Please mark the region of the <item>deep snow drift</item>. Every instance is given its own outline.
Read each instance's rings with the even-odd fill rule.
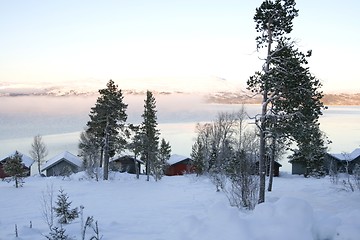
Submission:
[[[328,178],[319,179],[305,178],[298,176],[291,176],[284,174],[280,177],[275,179],[273,192],[267,194],[267,202],[257,206],[253,212],[243,212],[230,206],[224,193],[218,193],[208,179],[204,177],[199,178],[192,176],[164,177],[160,182],[146,182],[144,177],[138,180],[133,175],[123,174],[112,174],[112,180],[96,182],[91,180],[85,180],[83,172],[66,179],[53,177],[48,178],[34,177],[27,178],[23,188],[16,189],[10,184],[0,180],[0,240],[17,239],[44,239],[49,232],[48,227],[42,216],[42,196],[46,189],[52,186],[56,197],[61,187],[68,195],[73,207],[84,206],[84,218],[91,216],[98,221],[101,235],[103,240],[129,239],[133,240],[156,239],[177,240],[204,239],[209,240],[228,239],[247,240],[258,239],[277,240],[281,239],[304,240],[310,239],[323,240],[360,240],[360,192],[353,193],[342,190],[340,186],[332,185]],[[73,223],[65,226],[67,234],[75,239],[81,239],[81,219],[77,218]],[[15,239],[15,224],[17,225],[19,237]],[[33,225],[30,229],[30,220]],[[86,239],[90,238],[90,233]]]

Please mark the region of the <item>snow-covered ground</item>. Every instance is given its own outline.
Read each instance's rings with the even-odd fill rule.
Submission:
[[[23,187],[18,189],[14,188],[12,184],[0,181],[0,240],[23,239],[36,240],[45,238],[49,231],[47,225],[42,216],[42,196],[52,185],[55,197],[61,187],[68,195],[73,207],[84,205],[84,217],[93,216],[98,222],[103,240],[115,240],[119,239],[130,240],[192,240],[217,240],[222,239],[255,240],[305,240],[309,239],[324,240],[360,240],[360,192],[353,193],[345,191],[339,186],[332,185],[328,178],[318,179],[306,178],[284,174],[280,177],[275,179],[273,192],[267,194],[267,202],[257,206],[255,210],[250,212],[243,212],[230,206],[224,193],[219,193],[208,179],[204,177],[199,178],[192,176],[164,177],[160,182],[146,182],[145,178],[135,179],[135,176],[127,174],[111,174],[112,180],[97,182],[83,179],[83,172],[66,179],[52,177],[48,178],[34,177],[27,178]],[[81,219],[77,218],[73,223],[65,226],[67,234],[75,239],[81,239]],[[19,237],[15,239],[15,223],[17,226]],[[33,225],[30,229],[30,220]],[[90,238],[89,234],[86,239]]]

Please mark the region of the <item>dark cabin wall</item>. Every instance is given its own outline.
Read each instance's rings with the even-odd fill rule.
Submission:
[[[46,170],[46,176],[65,176],[69,174],[70,173],[76,173],[80,170],[77,166],[70,164],[64,160],[61,161],[55,165]]]
[[[301,175],[306,173],[306,166],[305,168],[304,164],[296,162],[293,162],[292,165],[292,174],[296,175],[295,174]]]

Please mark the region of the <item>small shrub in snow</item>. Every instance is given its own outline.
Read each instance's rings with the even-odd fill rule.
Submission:
[[[94,235],[89,239],[92,240],[98,240],[102,239],[102,235],[100,238],[99,228],[98,230],[98,224],[96,220],[94,224],[94,220],[93,216],[89,217],[88,216],[84,224],[84,220],[83,215],[84,206],[80,206],[81,224],[81,239],[84,240],[85,240],[87,229],[90,228],[92,229],[95,235]]]
[[[59,191],[60,193],[57,198],[57,202],[56,203],[57,207],[54,207],[54,211],[55,211],[57,217],[59,217],[58,222],[61,224],[67,224],[74,220],[74,219],[78,218],[79,213],[77,208],[71,209],[70,210],[70,206],[72,202],[69,202],[68,199],[69,198],[62,188]]]
[[[254,209],[257,203],[258,199],[259,182],[260,180],[258,175],[254,174],[254,162],[250,155],[243,152],[237,155],[236,160],[236,164],[232,167],[232,171],[229,171],[229,184],[225,191],[230,203],[230,205],[245,209],[250,210]]]
[[[65,230],[66,231],[64,228],[60,227],[53,227],[50,232],[49,235],[45,236],[48,240],[70,240],[71,238],[67,237],[69,236],[65,234]]]
[[[95,223],[93,217],[88,217],[85,223],[85,225],[83,231],[83,236],[82,234],[83,240],[85,239],[85,235],[86,229],[87,227],[91,227],[94,233],[94,235],[89,239],[92,240],[100,240],[102,239],[102,235],[101,237],[100,234],[98,226],[98,222],[96,220]]]
[[[357,163],[357,166],[356,164],[352,171],[352,174],[349,173],[351,173],[349,164],[350,165],[349,161],[346,161],[344,179],[342,180],[342,184],[345,189],[345,190],[353,192],[357,190],[360,190],[360,167]]]
[[[48,226],[50,230],[51,230],[54,223],[54,211],[53,202],[54,196],[53,185],[47,185],[46,191],[44,192],[42,192],[41,203],[42,216],[44,220]]]

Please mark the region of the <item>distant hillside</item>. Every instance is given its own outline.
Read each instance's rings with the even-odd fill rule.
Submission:
[[[210,103],[237,104],[257,104],[261,103],[261,96],[253,96],[248,90],[243,90],[240,86],[219,77],[209,77],[211,78],[197,79],[193,81],[189,78],[179,79],[172,79],[178,84],[174,84],[166,79],[161,79],[156,81],[144,80],[140,80],[124,83],[120,86],[123,91],[123,93],[133,95],[145,94],[146,90],[150,90],[159,94],[175,94],[184,93],[205,96],[205,100]],[[55,85],[51,83],[37,83],[33,84],[17,83],[8,83],[4,82],[0,83],[0,97],[3,96],[81,96],[98,95],[98,89],[104,88],[107,82],[94,80],[88,80],[71,83],[65,82],[61,84]],[[323,101],[325,105],[360,105],[360,93],[335,93],[325,94]]]
[[[232,82],[220,77],[212,76],[210,77],[199,77],[194,79],[189,77],[169,78],[145,79],[130,79],[122,81],[118,81],[114,80],[115,82],[123,92],[130,92],[134,94],[140,94],[145,92],[148,90],[160,93],[186,93],[207,94],[215,91],[224,92],[238,91],[241,89],[238,83]],[[55,83],[50,82],[40,83],[31,83],[21,82],[17,83],[5,82],[0,82],[0,96],[83,96],[97,94],[99,89],[105,88],[107,81],[92,79],[78,81]]]
[[[250,93],[244,92],[237,93],[221,92],[210,94],[206,97],[207,102],[211,103],[232,104],[261,104],[261,96],[257,95],[258,96],[251,96]],[[325,94],[323,99],[324,105],[356,105],[360,106],[360,93],[353,94],[347,93],[340,93],[338,94]]]
[[[323,100],[326,106],[327,105],[360,105],[360,93],[351,94],[345,93],[341,93],[339,94],[325,94]]]

